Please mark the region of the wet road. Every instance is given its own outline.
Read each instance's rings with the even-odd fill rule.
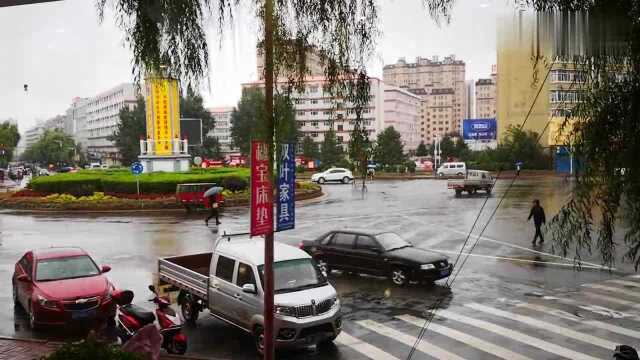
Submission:
[[[409,323],[406,316],[424,317],[423,311],[437,300],[444,299],[441,308],[464,308],[470,304],[496,304],[503,306],[518,306],[518,302],[540,298],[541,294],[556,294],[573,291],[583,284],[599,283],[633,273],[630,264],[619,264],[615,274],[589,267],[599,263],[596,253],[583,264],[587,269],[576,272],[570,262],[550,253],[550,240],[544,246],[532,247],[533,225],[526,222],[532,198],[540,199],[549,219],[558,211],[570,188],[561,179],[552,177],[517,181],[496,213],[450,291],[441,285],[427,287],[414,285],[403,288],[394,287],[388,280],[362,276],[333,273],[330,279],[342,297],[345,335],[333,347],[283,354],[282,358],[301,359],[406,358],[410,348],[410,339],[418,334],[420,328]],[[80,246],[90,252],[98,262],[112,266],[110,277],[119,287],[133,289],[139,302],[147,297],[146,286],[153,281],[158,257],[210,250],[213,239],[211,231],[203,225],[202,215],[173,214],[165,216],[83,216],[33,215],[0,213],[0,286],[7,290],[0,294],[0,335],[35,337],[60,339],[54,332],[32,333],[26,330],[24,315],[14,312],[11,297],[11,276],[15,261],[28,249],[49,246]],[[276,240],[294,244],[305,239],[312,239],[328,230],[342,228],[395,231],[419,247],[443,251],[454,260],[485,200],[484,195],[455,198],[442,180],[419,180],[399,182],[375,181],[365,193],[349,185],[325,185],[326,197],[298,206],[296,229],[276,236]],[[239,359],[255,359],[251,338],[203,314],[196,328],[188,329],[190,354]],[[475,338],[475,346],[461,347],[448,337],[456,329],[439,327],[439,334],[428,335],[429,341],[456,352],[462,358],[495,358],[496,351],[485,348],[489,339]],[[248,227],[248,211],[230,210],[224,213],[222,229],[231,232],[245,232]],[[507,185],[507,181],[498,183],[477,224],[475,234],[481,231]],[[541,356],[529,346],[519,344],[515,349],[534,358],[558,358]],[[443,357],[423,350],[415,353],[415,358]],[[402,334],[393,333],[394,329],[405,329]],[[503,343],[506,339],[500,337],[495,343]]]

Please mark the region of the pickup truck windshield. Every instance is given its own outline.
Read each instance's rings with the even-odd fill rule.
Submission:
[[[327,284],[327,280],[315,264],[312,259],[307,258],[303,259],[298,259],[274,262],[274,289],[275,293],[291,292],[308,288],[319,287]],[[260,279],[263,284],[263,273],[264,265],[259,266]]]
[[[74,257],[51,259],[38,261],[36,271],[36,281],[50,281],[92,276],[100,274],[99,270],[93,261],[87,256],[76,256]]]

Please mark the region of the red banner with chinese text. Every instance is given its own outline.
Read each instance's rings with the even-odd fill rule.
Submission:
[[[250,232],[251,236],[255,236],[273,233],[273,205],[272,174],[269,168],[269,153],[267,145],[263,142],[254,140],[251,144],[251,219]]]

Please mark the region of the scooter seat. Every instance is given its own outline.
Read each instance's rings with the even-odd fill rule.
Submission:
[[[141,322],[141,325],[144,325],[155,322],[155,317],[154,313],[134,304],[129,304],[122,307],[121,309],[128,314],[129,314]]]

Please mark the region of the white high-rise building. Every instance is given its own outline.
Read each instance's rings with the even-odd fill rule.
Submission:
[[[353,110],[353,105],[339,98],[335,98],[322,89],[327,82],[323,76],[311,76],[305,82],[305,90],[301,93],[294,93],[292,97],[296,113],[296,120],[303,136],[309,136],[317,143],[321,143],[324,139],[324,135],[331,127],[335,132],[338,141],[345,151],[350,140],[350,134],[355,124],[356,115]],[[370,97],[368,106],[363,110],[362,123],[371,140],[376,138],[378,132],[384,128],[384,84],[379,78],[370,78]],[[254,88],[263,89],[265,84],[262,80],[243,84],[243,89],[249,89]]]
[[[128,83],[124,83],[90,98],[88,101],[86,109],[86,125],[85,129],[87,136],[87,149],[91,159],[100,159],[105,163],[110,165],[119,163],[119,156],[118,151],[112,142],[106,138],[114,133],[120,120],[119,115],[120,110],[126,107],[132,110],[136,104],[138,92],[134,84]]]
[[[66,112],[64,126],[64,132],[74,137],[75,142],[86,148],[88,140],[88,136],[86,128],[87,110],[89,99],[85,98],[75,97],[72,101],[72,103]]]
[[[25,149],[29,148],[34,144],[41,138],[44,133],[45,129],[43,125],[43,121],[37,121],[36,125],[29,129],[25,131],[24,138],[24,145]]]
[[[399,132],[406,152],[411,152],[415,151],[420,142],[419,129],[419,115],[422,101],[420,97],[406,90],[393,86],[386,85],[384,92],[384,127],[393,126],[395,130]]]
[[[218,139],[221,151],[224,155],[238,151],[232,147],[233,143],[231,136],[231,115],[234,109],[233,107],[216,107],[208,109],[214,119],[214,129],[207,134]]]

